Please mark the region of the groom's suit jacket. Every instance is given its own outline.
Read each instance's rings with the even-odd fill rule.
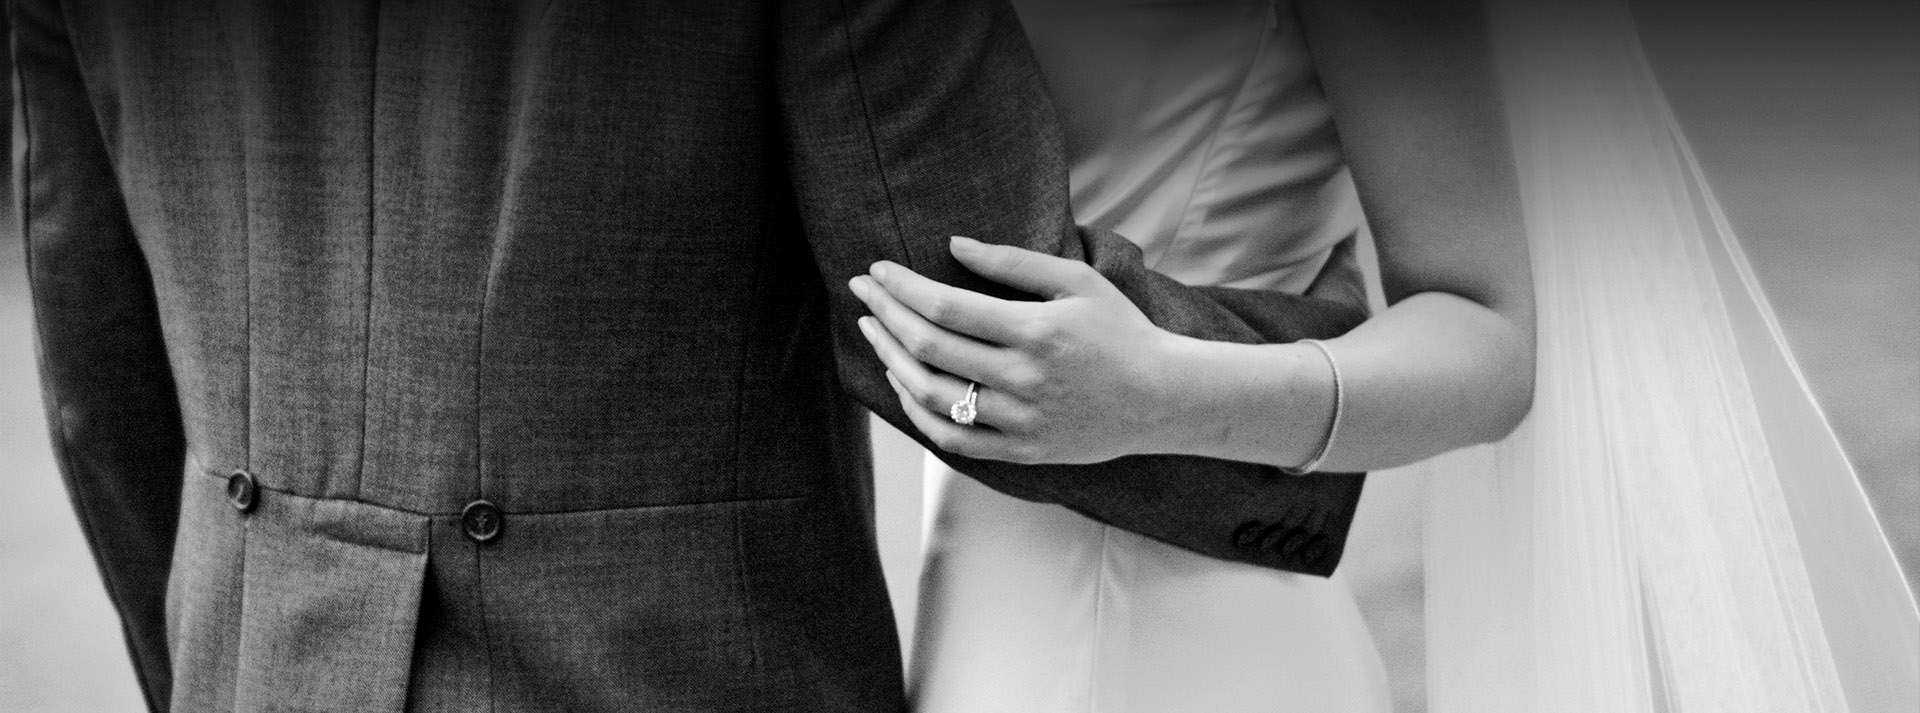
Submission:
[[[1210,339],[1263,343],[1339,333],[1361,318],[1357,309],[1275,294],[1187,288],[1147,271],[1126,240],[1071,224],[1061,148],[1044,87],[1009,9],[972,0],[613,2],[284,2],[18,0],[9,7],[16,65],[16,206],[26,241],[46,399],[59,463],[155,709],[201,710],[901,710],[896,634],[874,550],[864,405],[913,433],[854,323],[861,310],[844,283],[876,259],[896,260],[940,280],[986,289],[945,256],[946,235],[961,233],[1091,261],[1165,328]],[[1334,568],[1360,488],[1358,477],[1290,478],[1261,467],[1191,458],[1135,457],[1092,466],[1027,466],[949,459],[981,482],[1214,556],[1323,576]]]

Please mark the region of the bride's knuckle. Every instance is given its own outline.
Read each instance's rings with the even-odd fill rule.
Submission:
[[[949,449],[949,452],[965,457],[979,459],[997,459],[995,454],[991,449],[984,447],[975,439],[963,435],[957,438],[953,448]]]
[[[924,298],[921,305],[922,316],[928,320],[937,323],[944,323],[953,319],[954,305],[950,298],[936,295]]]
[[[926,432],[929,441],[938,449],[952,453],[959,453],[963,444],[959,434],[951,429],[937,428]]]
[[[1016,394],[1025,395],[1031,395],[1041,386],[1043,379],[1037,370],[1030,367],[1017,367],[1008,371],[1004,377],[1008,390]]]
[[[1043,327],[1038,320],[1029,319],[1013,324],[1010,330],[1019,345],[1029,345],[1034,344],[1044,337]]]
[[[1060,325],[1053,320],[1042,317],[1037,317],[1028,321],[1023,328],[1028,344],[1042,351],[1047,350],[1060,339],[1061,333]]]
[[[922,330],[912,330],[901,337],[902,345],[909,355],[922,362],[929,362],[939,354],[940,348],[936,340]]]
[[[1043,369],[1057,362],[1069,349],[1069,344],[1066,338],[1056,331],[1055,336],[1037,343],[1029,347],[1028,353]]]
[[[914,393],[915,400],[923,407],[931,411],[938,413],[942,412],[946,409],[947,405],[941,398],[929,390],[922,390]]]
[[[1011,460],[1016,463],[1030,465],[1045,462],[1046,448],[1040,444],[1032,443],[1022,443],[1014,446],[1010,449]]]
[[[1037,370],[1033,370],[1025,373],[1019,377],[1019,389],[1021,394],[1034,398],[1044,398],[1048,395],[1049,379]]]

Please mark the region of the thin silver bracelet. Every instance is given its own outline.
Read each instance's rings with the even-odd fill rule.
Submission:
[[[1332,371],[1334,388],[1334,407],[1332,420],[1328,428],[1326,437],[1318,451],[1309,461],[1295,468],[1280,467],[1281,471],[1289,475],[1304,475],[1316,471],[1332,450],[1344,409],[1344,384],[1337,361],[1324,343],[1315,339],[1304,339],[1297,343],[1312,345],[1324,355]]]

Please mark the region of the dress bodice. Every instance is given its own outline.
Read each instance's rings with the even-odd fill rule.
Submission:
[[[1015,3],[1057,100],[1070,150],[1072,203],[1079,222],[1111,229],[1142,245],[1149,267],[1186,283],[1303,291],[1321,277],[1359,285],[1351,254],[1335,250],[1355,234],[1363,221],[1326,100],[1290,4],[1273,0],[1024,0]]]

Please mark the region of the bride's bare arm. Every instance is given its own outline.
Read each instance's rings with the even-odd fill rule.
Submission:
[[[1501,438],[1529,411],[1533,379],[1533,304],[1522,221],[1483,14],[1475,2],[1316,0],[1300,5],[1302,20],[1378,249],[1388,309],[1341,338],[1324,343],[1338,362],[1345,394],[1337,441],[1317,470],[1344,473],[1394,466],[1463,446]],[[866,301],[879,319],[866,331],[897,376],[903,396],[932,406],[951,399],[954,383],[910,360],[973,379],[969,371],[1013,373],[1022,387],[991,402],[1008,424],[990,434],[946,433],[964,452],[973,438],[1029,459],[1075,461],[1149,452],[1186,454],[1288,466],[1300,465],[1317,453],[1333,414],[1334,380],[1325,356],[1308,345],[1243,345],[1190,339],[1160,332],[1070,267],[999,246],[958,258],[978,272],[1054,299],[1011,309],[966,298],[897,266],[881,266]],[[993,320],[1052,337],[1042,347],[1023,347],[978,331]],[[953,430],[929,417],[926,427]]]
[[[1331,104],[1343,146],[1377,244],[1383,287],[1391,307],[1340,339],[1325,343],[1340,367],[1346,397],[1337,440],[1321,469],[1331,471],[1379,469],[1505,436],[1530,409],[1533,381],[1533,299],[1518,191],[1494,74],[1485,18],[1475,2],[1315,0],[1299,5],[1307,40]],[[1211,343],[1187,345],[1204,364],[1198,395],[1215,395],[1217,419],[1194,447],[1222,457],[1300,464],[1317,448],[1331,410],[1332,376],[1320,352],[1297,345],[1249,348]],[[1294,436],[1279,443],[1252,424],[1277,422]],[[1291,399],[1259,399],[1244,381],[1269,380],[1268,391]]]

